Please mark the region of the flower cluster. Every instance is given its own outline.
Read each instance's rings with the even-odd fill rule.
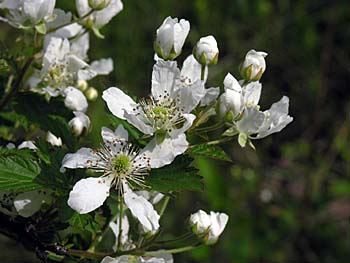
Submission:
[[[152,72],[149,98],[133,99],[119,87],[109,87],[103,91],[102,97],[107,107],[119,124],[112,129],[105,127],[101,129],[102,144],[95,148],[68,146],[50,131],[46,131],[46,141],[60,149],[60,173],[55,175],[60,179],[68,177],[70,192],[65,194],[68,206],[75,211],[76,215],[97,214],[108,200],[115,200],[118,206],[107,223],[103,234],[108,230],[114,233],[115,243],[111,249],[115,252],[103,258],[101,262],[174,262],[170,250],[146,251],[161,233],[160,219],[173,192],[154,189],[147,179],[163,169],[168,169],[183,155],[188,155],[200,140],[201,147],[231,140],[237,135],[239,145],[244,147],[248,144],[253,148],[252,140],[259,139],[280,131],[294,119],[288,115],[289,98],[284,96],[268,110],[261,111],[259,104],[262,87],[260,80],[266,68],[265,52],[249,50],[240,66],[241,80],[228,73],[223,81],[223,92],[217,87],[209,87],[209,67],[217,64],[219,60],[219,47],[213,35],[200,38],[180,67],[175,59],[182,53],[191,26],[188,20],[167,17],[157,30],[154,43],[155,61]],[[91,123],[86,113],[89,101],[95,100],[98,96],[97,90],[89,86],[89,81],[99,75],[107,75],[114,69],[111,57],[90,62],[88,58],[90,32],[103,39],[100,29],[124,8],[121,0],[76,0],[78,17],[59,9],[54,9],[55,0],[31,1],[27,0],[5,1],[0,2],[1,19],[13,26],[33,31],[41,36],[42,50],[35,58],[40,66],[31,71],[31,75],[26,83],[30,91],[45,97],[48,102],[55,97],[61,98],[72,117],[66,124],[70,129],[70,134],[78,137],[88,133]],[[190,216],[188,221],[191,229],[187,235],[200,244],[212,245],[217,242],[228,221],[228,214],[199,211]],[[46,192],[36,191],[17,193],[7,191],[0,194],[0,211],[8,215],[29,217],[36,213],[47,200]],[[54,158],[43,158],[42,142],[25,141],[17,148],[28,148],[36,153],[48,167]],[[210,131],[216,131],[215,140],[209,141]],[[102,234],[96,237],[97,242],[104,238]],[[82,175],[75,169],[86,169]],[[161,209],[155,205],[163,200]],[[218,122],[211,126],[205,126],[212,121]],[[93,244],[88,252],[95,252]],[[12,143],[7,148],[16,148]],[[187,247],[175,251],[186,251]],[[130,227],[135,225],[137,230]]]

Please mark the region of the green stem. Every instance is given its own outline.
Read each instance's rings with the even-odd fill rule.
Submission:
[[[224,137],[226,138],[210,141],[203,144],[211,145],[215,145],[230,141],[234,138],[232,137]],[[189,146],[189,148],[192,148],[198,145],[199,145],[201,144],[197,144]]]
[[[157,255],[166,253],[173,254],[181,253],[183,252],[192,250],[199,247],[200,245],[199,243],[198,245],[188,246],[173,249],[169,249],[154,251],[147,251],[142,255],[149,256],[157,256]]]
[[[223,122],[219,122],[213,125],[207,127],[199,128],[198,128],[193,131],[200,132],[207,132],[216,130],[220,128],[225,125],[225,122],[221,121]]]
[[[121,241],[122,237],[122,227],[123,211],[123,205],[124,201],[122,196],[120,196],[119,217],[119,223],[118,221],[119,226],[118,241],[117,251],[121,251],[122,245]]]
[[[167,207],[170,200],[170,197],[168,196],[166,196],[163,203],[159,213],[159,214],[161,218],[164,213]]]
[[[191,237],[192,237],[193,234],[191,232],[187,232],[189,233],[186,233],[178,237],[173,239],[167,240],[156,241],[154,244],[155,245],[168,245],[166,244],[176,242],[180,241],[183,241]]]
[[[201,70],[201,80],[203,80],[204,82],[205,74],[206,65],[202,65]]]
[[[93,9],[88,12],[88,13],[81,17],[77,19],[63,24],[55,28],[50,29],[47,33],[50,33],[62,28],[70,25],[75,23],[79,23],[89,16],[95,11]]]
[[[109,222],[105,227],[101,233],[101,234],[96,236],[96,237],[92,242],[88,250],[90,252],[94,252],[97,246],[103,239],[107,233],[109,229],[109,224],[110,222],[114,222],[118,216],[118,214],[115,214],[111,219]]]
[[[0,110],[1,110],[6,106],[13,96],[15,96],[18,91],[23,80],[27,71],[33,62],[35,58],[35,56],[33,56],[29,58],[28,59],[22,68],[20,72],[17,80],[9,91],[8,93],[4,94],[4,96],[0,102]]]

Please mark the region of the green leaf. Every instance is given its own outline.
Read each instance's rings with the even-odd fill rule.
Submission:
[[[76,142],[76,138],[71,134],[66,118],[72,118],[71,113],[66,110],[63,106],[61,101],[51,100],[49,104],[44,98],[38,95],[34,94],[22,94],[16,98],[16,103],[15,108],[18,113],[22,114],[32,123],[36,123],[39,127],[45,131],[51,131],[55,136],[60,137],[67,146],[72,150],[73,150]]]
[[[123,126],[134,139],[138,139],[140,138],[142,134],[135,128],[126,121],[118,118],[115,116],[111,114],[107,114],[107,116],[111,123],[114,128],[116,128],[120,125],[124,125]]]
[[[210,158],[218,160],[227,161],[231,161],[230,157],[228,156],[222,148],[216,145],[200,144],[192,147],[187,151],[190,155],[194,155],[204,157]]]
[[[6,157],[2,156],[0,158],[0,190],[16,190],[27,191],[36,189],[42,187],[33,181],[40,172],[40,168],[37,163],[29,159],[24,159],[19,156],[10,156]]]
[[[16,148],[12,149],[4,148],[0,147],[0,156],[3,157],[21,157],[24,159],[28,159],[35,160],[34,151],[27,148],[19,149]]]
[[[190,166],[193,159],[185,156],[180,156],[175,159],[175,161],[171,164],[162,168],[152,170],[150,175],[146,179],[146,185],[150,186],[154,190],[162,192],[177,191],[186,190],[199,191],[203,191],[203,186],[202,177],[198,173],[198,169]]]
[[[93,217],[89,214],[79,214],[75,212],[73,216],[69,219],[69,223],[71,226],[80,230],[86,230],[92,232],[99,230],[99,225],[94,221]]]

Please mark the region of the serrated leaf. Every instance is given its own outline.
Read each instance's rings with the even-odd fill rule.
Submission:
[[[86,230],[92,232],[99,230],[99,225],[94,221],[93,217],[89,214],[82,214],[74,213],[74,214],[69,220],[69,224],[73,227],[77,228],[81,230]]]
[[[203,186],[202,177],[198,173],[198,169],[190,166],[193,159],[185,156],[180,156],[171,164],[162,168],[152,170],[150,175],[146,177],[146,185],[150,186],[153,190],[162,192],[179,191],[185,190],[198,191],[203,191]]]
[[[40,168],[37,163],[29,159],[24,159],[19,156],[10,156],[6,157],[2,156],[0,158],[0,190],[16,190],[27,191],[36,189],[42,187],[33,181],[37,177],[40,172]]]
[[[0,156],[3,157],[21,157],[25,159],[30,159],[34,160],[35,158],[33,150],[27,149],[29,148],[18,149],[16,148],[12,149],[4,148],[0,147]]]
[[[196,145],[190,148],[189,149],[187,152],[192,155],[196,155],[198,156],[210,158],[218,160],[227,161],[231,161],[230,157],[227,155],[223,149],[216,145],[200,144],[198,145]]]

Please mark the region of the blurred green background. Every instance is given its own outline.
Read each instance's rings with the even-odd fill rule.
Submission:
[[[242,149],[235,143],[229,143],[223,147],[232,158],[233,163],[213,162],[205,159],[195,162],[205,179],[205,191],[201,193],[178,193],[162,222],[166,229],[176,234],[189,214],[200,209],[226,212],[231,218],[222,236],[216,245],[175,256],[175,262],[185,263],[194,262],[272,262],[349,262],[350,258],[350,120],[350,6],[349,1],[265,0],[182,0],[174,1],[154,0],[150,1],[124,0],[124,10],[101,31],[106,37],[104,41],[91,36],[90,58],[113,57],[116,70],[107,78],[99,78],[91,83],[101,92],[111,86],[123,87],[138,96],[147,96],[150,91],[150,81],[153,62],[153,40],[155,31],[166,16],[185,18],[191,22],[191,30],[182,53],[178,60],[181,64],[201,36],[212,34],[217,39],[220,51],[219,64],[210,68],[208,86],[220,86],[228,71],[238,78],[238,66],[249,48],[268,52],[267,69],[262,79],[263,87],[261,105],[264,110],[283,95],[290,96],[290,114],[295,120],[284,130],[254,144],[258,150]],[[88,108],[94,126],[89,141],[97,145],[100,138],[100,127],[108,124],[103,101],[100,97],[97,102]],[[0,239],[0,250],[2,255],[1,262],[37,262],[24,255],[20,256],[17,245]],[[75,12],[74,0],[57,0],[57,6]],[[15,30],[2,23],[0,38],[6,43],[7,39]]]

